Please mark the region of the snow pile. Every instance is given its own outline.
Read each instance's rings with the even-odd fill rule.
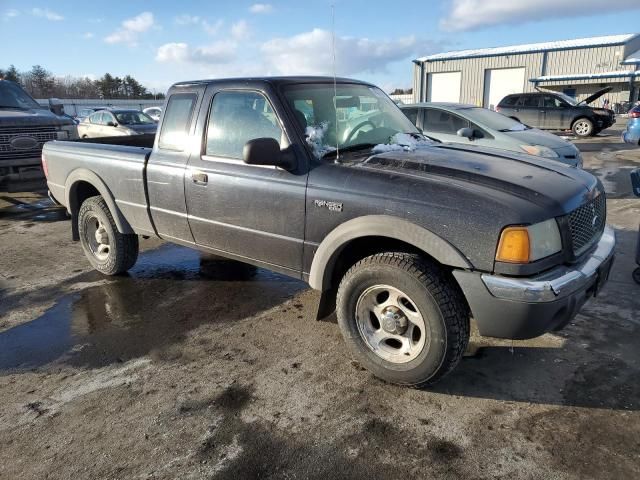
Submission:
[[[315,156],[320,159],[327,153],[335,150],[335,147],[328,146],[323,144],[323,140],[328,128],[328,122],[324,122],[317,126],[307,126],[305,131],[307,143],[312,149]]]
[[[411,151],[432,146],[435,143],[426,138],[418,138],[412,135],[403,133],[398,133],[390,138],[390,142],[387,144],[378,144],[372,148],[373,153],[381,153],[395,151]]]

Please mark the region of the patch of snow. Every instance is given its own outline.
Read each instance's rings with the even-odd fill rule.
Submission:
[[[323,144],[323,140],[328,128],[328,122],[324,122],[317,126],[307,126],[305,131],[307,143],[312,149],[315,156],[320,159],[327,153],[337,150],[335,147]]]
[[[532,78],[531,81],[541,82],[548,81],[577,80],[605,78],[609,78],[630,77],[639,76],[638,72],[628,70],[626,71],[616,71],[582,74],[549,75]]]
[[[520,123],[521,124],[516,125],[509,129],[509,130],[513,132],[520,131],[524,131],[528,128],[525,125]]]
[[[372,148],[373,153],[383,153],[393,151],[412,151],[423,148],[427,148],[435,144],[434,142],[426,138],[417,138],[411,135],[403,133],[397,133],[390,139],[390,143],[386,144],[378,144]]]
[[[616,35],[584,38],[558,41],[500,47],[479,49],[474,49],[446,52],[423,57],[416,59],[420,62],[486,56],[526,53],[574,48],[580,48],[598,46],[616,45],[626,43],[637,35],[635,34],[625,34],[621,35]]]

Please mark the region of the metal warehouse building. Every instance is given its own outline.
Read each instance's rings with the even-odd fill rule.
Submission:
[[[562,92],[579,100],[606,86],[613,87],[612,91],[603,96],[601,100],[608,99],[611,107],[615,105],[638,100],[640,87],[640,34],[617,35],[503,47],[445,52],[414,60],[414,93],[416,101],[439,101],[468,103],[493,108],[506,94],[535,91],[536,87]]]

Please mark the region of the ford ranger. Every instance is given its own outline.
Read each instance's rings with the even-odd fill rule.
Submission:
[[[553,161],[518,153],[429,142],[382,90],[361,81],[317,77],[285,77],[195,81],[175,84],[169,91],[155,138],[117,137],[46,143],[41,157],[51,196],[66,207],[72,218],[72,234],[95,269],[109,276],[125,272],[137,262],[139,236],[149,236],[267,268],[304,280],[321,293],[317,317],[323,318],[334,312],[352,355],[376,376],[393,383],[416,386],[431,384],[456,367],[468,344],[471,317],[482,335],[513,339],[531,338],[564,327],[607,280],[615,243],[613,230],[606,226],[606,199],[602,184],[591,174]]]

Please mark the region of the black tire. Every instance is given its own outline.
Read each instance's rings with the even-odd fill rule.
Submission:
[[[592,121],[587,118],[580,118],[576,119],[572,125],[572,131],[577,137],[584,138],[588,137],[593,136],[595,131],[594,126]]]
[[[94,268],[105,275],[114,275],[121,274],[129,270],[136,262],[139,250],[138,236],[134,234],[123,234],[119,232],[108,207],[102,196],[95,196],[87,199],[82,203],[78,215],[78,228],[81,244],[85,254]],[[99,225],[104,231],[106,243],[100,243],[97,249],[92,237],[96,238],[96,231]],[[98,252],[102,246],[102,251]]]
[[[436,382],[456,367],[468,345],[469,337],[469,311],[461,292],[448,272],[438,265],[428,261],[418,255],[399,252],[388,252],[374,255],[360,261],[350,268],[341,281],[337,295],[337,317],[343,336],[352,355],[361,365],[383,380],[393,383],[419,388]],[[405,363],[397,363],[398,355],[391,361],[376,353],[363,333],[362,318],[357,315],[361,299],[374,289],[384,288],[387,284],[407,297],[414,308],[409,310],[420,315],[424,321],[425,339],[420,351]],[[386,325],[380,321],[378,331],[385,335]]]
[[[637,284],[640,284],[640,266],[633,271],[632,276],[634,280]]]

